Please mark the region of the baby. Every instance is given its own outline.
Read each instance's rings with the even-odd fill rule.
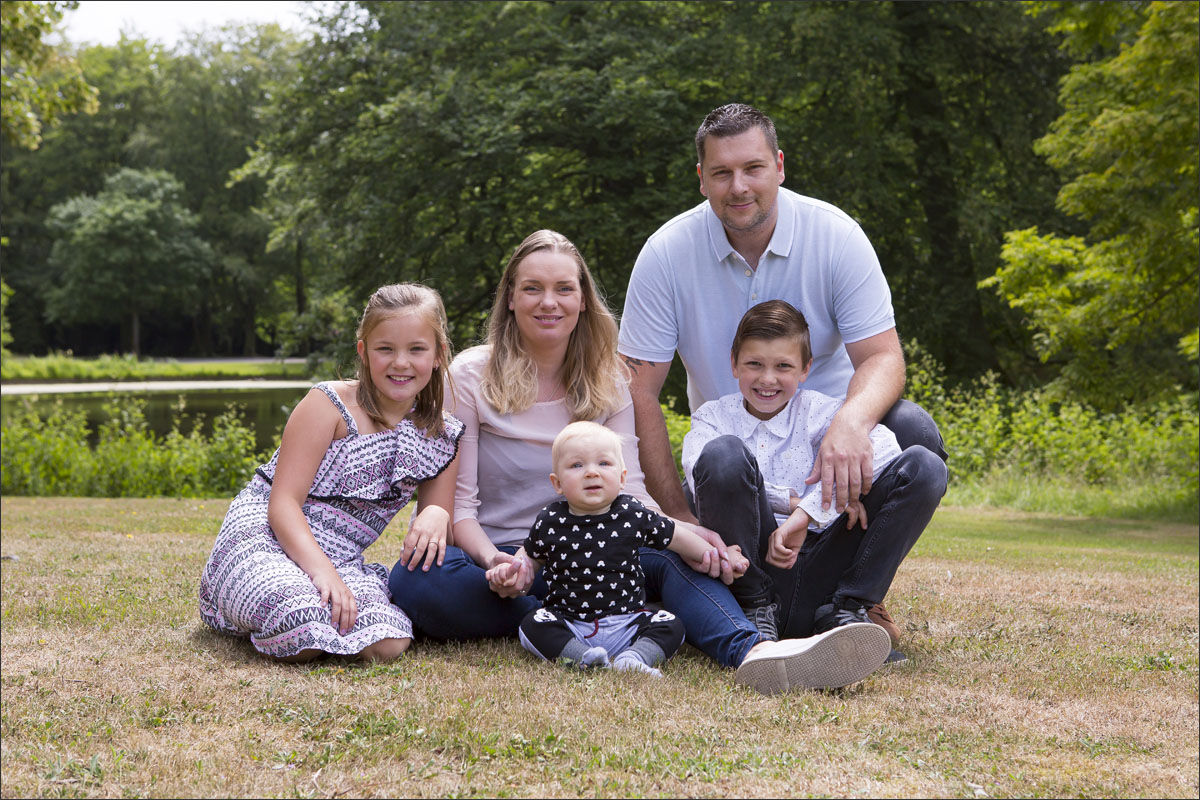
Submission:
[[[523,554],[543,568],[549,591],[543,607],[525,616],[519,630],[522,645],[540,659],[564,661],[577,666],[596,666],[638,671],[661,677],[659,666],[671,657],[685,637],[682,623],[666,609],[653,612],[645,608],[644,576],[639,559],[639,547],[670,549],[691,562],[698,562],[713,545],[648,508],[631,495],[622,494],[626,476],[619,434],[593,422],[575,422],[565,427],[553,442],[551,484],[564,498],[543,508],[523,546]],[[735,549],[728,553],[737,574],[745,570],[749,562]],[[501,564],[489,571],[489,579],[505,580],[513,565]]]

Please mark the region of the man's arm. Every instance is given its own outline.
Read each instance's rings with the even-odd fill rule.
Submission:
[[[847,502],[869,492],[872,483],[873,457],[869,433],[900,397],[905,383],[905,364],[896,329],[894,328],[856,342],[845,345],[855,370],[848,387],[845,402],[833,419],[818,451],[812,472],[806,482],[810,484],[820,481],[822,485],[822,506],[827,507],[832,497],[839,513],[845,510]]]
[[[669,371],[670,362],[650,362],[622,355],[631,375],[630,389],[634,408],[636,433],[639,440],[639,459],[645,478],[647,491],[659,505],[665,515],[696,525],[698,521],[690,511],[682,490],[672,454],[664,416],[660,404],[659,396]]]

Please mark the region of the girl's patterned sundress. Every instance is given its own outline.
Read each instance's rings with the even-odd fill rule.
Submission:
[[[344,637],[332,624],[330,610],[321,604],[319,592],[305,572],[284,553],[267,522],[267,507],[279,452],[260,468],[230,506],[200,581],[200,614],[204,622],[218,631],[249,638],[259,651],[272,657],[287,657],[311,648],[350,656],[385,638],[411,638],[411,620],[390,601],[387,567],[376,563],[364,564],[363,551],[377,539],[392,518],[410,501],[419,483],[438,476],[455,457],[464,425],[446,412],[443,435],[426,438],[407,418],[393,429],[360,436],[354,419],[331,384],[316,384],[338,408],[348,427],[348,436],[332,442],[323,458],[302,508],[314,537],[354,596],[359,610],[355,626]]]

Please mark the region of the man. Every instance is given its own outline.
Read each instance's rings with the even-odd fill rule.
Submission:
[[[902,448],[920,444],[945,459],[940,433],[927,413],[900,397],[905,381],[905,367],[887,286],[875,252],[857,222],[833,206],[783,189],[784,159],[772,121],[759,110],[738,103],[718,107],[705,118],[696,135],[700,191],[707,201],[667,222],[645,242],[631,276],[620,330],[619,351],[630,369],[640,455],[648,490],[668,516],[697,523],[677,477],[658,397],[676,351],[688,373],[688,399],[693,413],[702,404],[738,390],[730,369],[729,350],[738,321],[752,305],[776,298],[790,302],[809,321],[813,361],[805,387],[845,400],[821,443],[808,483],[821,482],[823,504],[844,512],[847,503],[871,492],[873,463],[869,432],[880,421],[894,432]],[[868,612],[895,640],[899,632],[880,605]]]

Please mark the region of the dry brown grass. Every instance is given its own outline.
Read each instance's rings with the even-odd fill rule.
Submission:
[[[801,795],[1008,796],[1198,796],[1197,531],[1192,527],[943,509],[901,571],[888,603],[905,630],[910,663],[886,669],[846,692],[763,697],[731,685],[731,675],[687,647],[669,666],[664,680],[606,672],[582,675],[536,663],[514,642],[419,646],[397,664],[367,668],[331,659],[306,668],[273,664],[256,657],[247,643],[215,635],[201,625],[196,612],[197,578],[225,508],[226,501],[3,498],[2,796],[794,796]],[[391,531],[369,555],[389,564],[399,554],[399,531]]]

